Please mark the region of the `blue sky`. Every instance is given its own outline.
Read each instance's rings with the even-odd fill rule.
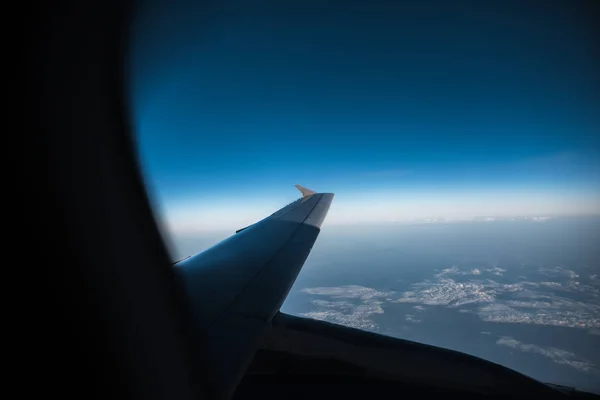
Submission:
[[[600,214],[600,135],[598,63],[591,23],[575,2],[549,2],[543,10],[526,1],[422,1],[409,5],[401,2],[227,1],[199,5],[185,1],[160,1],[146,4],[133,27],[131,74],[131,96],[142,166],[159,214],[174,229],[210,229],[254,221],[297,197],[293,184],[299,183],[318,191],[336,192],[329,223],[419,218],[430,216],[466,217],[483,214]]]

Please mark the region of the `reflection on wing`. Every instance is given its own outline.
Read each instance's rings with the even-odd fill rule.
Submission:
[[[202,337],[214,368],[214,390],[226,397],[236,385],[254,355],[263,333],[282,304],[305,261],[317,237],[334,195],[330,193],[317,193],[297,185],[303,197],[256,223],[240,230],[236,234],[208,249],[175,265],[178,277],[182,280],[191,309],[191,316],[198,337]]]

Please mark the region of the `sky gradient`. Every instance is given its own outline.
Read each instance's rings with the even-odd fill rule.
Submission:
[[[375,222],[429,217],[466,218],[481,215],[579,215],[600,213],[600,112],[599,57],[591,20],[580,2],[477,1],[363,2],[349,1],[337,2],[227,1],[198,5],[184,1],[161,1],[145,4],[132,29],[131,96],[141,162],[159,216],[173,232],[235,227],[258,220],[298,197],[294,184],[336,194],[327,223]]]

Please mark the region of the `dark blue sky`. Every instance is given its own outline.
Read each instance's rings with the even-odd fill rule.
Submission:
[[[149,3],[138,16],[132,41],[132,96],[143,166],[157,202],[166,209],[184,208],[194,203],[206,207],[235,203],[236,196],[259,200],[271,196],[293,199],[296,194],[289,188],[296,183],[347,197],[362,191],[392,194],[467,192],[475,196],[482,191],[529,192],[550,196],[581,191],[598,208],[600,185],[600,88],[597,72],[600,68],[593,29],[580,1],[471,1],[365,2],[349,1],[229,1],[200,5],[164,1]],[[565,208],[582,205],[561,200]]]

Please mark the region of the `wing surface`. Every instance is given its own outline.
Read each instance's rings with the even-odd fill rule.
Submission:
[[[258,348],[262,336],[281,306],[308,256],[317,237],[334,195],[330,193],[317,193],[300,187],[303,197],[277,211],[270,216],[241,230],[218,244],[178,263],[174,267],[184,288],[195,333],[202,344],[203,350],[211,359],[215,395],[222,398],[229,397]]]

